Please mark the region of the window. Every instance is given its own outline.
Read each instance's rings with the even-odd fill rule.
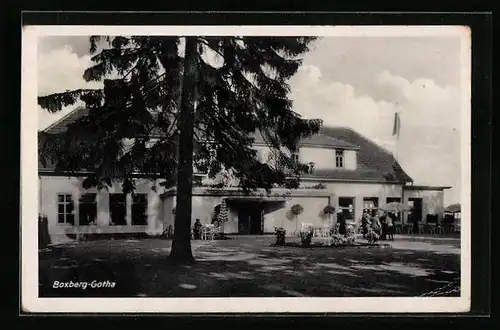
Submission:
[[[308,165],[308,171],[309,173],[313,173],[314,172],[314,168],[315,164],[314,162],[309,162]]]
[[[132,225],[147,225],[147,194],[134,194],[132,200]]]
[[[299,164],[300,160],[299,159],[299,153],[297,152],[293,152],[291,155],[292,160],[294,164],[294,165]]]
[[[339,200],[339,209],[343,210],[342,211],[341,215],[342,214],[347,221],[354,221],[355,219],[354,204],[354,198],[350,197],[340,197]]]
[[[343,168],[344,166],[344,150],[337,150],[335,151],[335,155],[336,167],[339,168]]]
[[[110,225],[126,225],[126,195],[121,193],[115,193],[109,195],[109,199],[110,221]]]
[[[58,194],[58,203],[57,201],[58,207],[58,223],[63,224],[69,224],[73,225],[74,223],[74,204],[73,199],[71,194]]]
[[[209,156],[210,162],[212,162],[216,160],[217,158],[217,151],[212,147],[210,147],[209,152]]]
[[[88,193],[86,194],[82,194],[79,200],[79,225],[85,225],[96,224],[97,216],[97,212],[96,193]]]
[[[377,212],[378,208],[378,198],[376,197],[367,197],[363,198],[363,206],[364,212],[368,212],[369,213],[373,216],[375,216]]]

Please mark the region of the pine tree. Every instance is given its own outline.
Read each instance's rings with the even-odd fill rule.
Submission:
[[[261,188],[270,189],[274,186],[297,187],[300,173],[307,171],[307,164],[295,164],[289,151],[295,151],[299,140],[317,132],[321,124],[321,120],[305,120],[292,110],[287,80],[296,73],[301,63],[300,55],[308,51],[314,37],[175,37],[171,36],[90,37],[93,65],[84,71],[83,78],[88,81],[104,81],[104,88],[96,90],[81,89],[38,97],[38,104],[52,113],[82,100],[89,113],[69,126],[63,134],[39,134],[41,161],[54,163],[57,171],[68,172],[84,169],[90,173],[84,181],[84,188],[109,186],[114,179],[123,182],[124,193],[135,190],[133,172],[147,173],[151,178],[163,178],[165,187],[177,186],[177,201],[174,236],[170,258],[175,261],[187,262],[193,260],[190,241],[193,176],[193,164],[200,169],[207,169],[211,178],[223,169],[231,171],[245,191]],[[272,151],[274,162],[260,162],[252,145],[256,133],[261,134]],[[105,47],[98,51],[101,42],[107,43]],[[127,146],[126,139],[133,139],[131,146]]]

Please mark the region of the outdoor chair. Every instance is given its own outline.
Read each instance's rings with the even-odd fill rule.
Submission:
[[[428,230],[429,228],[429,233],[433,235],[436,233],[436,224],[434,223],[429,223],[428,225],[427,223]]]
[[[418,234],[424,234],[425,232],[424,224],[422,222],[418,222]]]
[[[436,227],[436,234],[444,234],[444,227],[442,225],[438,224]]]
[[[215,236],[216,230],[215,232],[215,228],[213,224],[207,224],[202,227],[202,231],[201,236],[202,240],[213,240]]]

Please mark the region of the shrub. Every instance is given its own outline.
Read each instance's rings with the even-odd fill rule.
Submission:
[[[326,189],[327,187],[321,183],[319,183],[315,185],[314,184],[313,189]]]
[[[299,234],[299,235],[301,239],[301,243],[302,247],[310,247],[313,235],[313,230],[312,228],[308,228],[306,229],[302,229]]]
[[[355,242],[355,237],[353,236],[347,236],[339,234],[334,234],[330,236],[330,245],[334,246],[347,245],[353,245]]]
[[[276,245],[285,245],[285,241],[286,231],[284,228],[280,227],[275,227]]]
[[[379,235],[372,230],[371,230],[366,234],[366,238],[368,242],[368,243],[372,244],[376,243],[379,239]]]

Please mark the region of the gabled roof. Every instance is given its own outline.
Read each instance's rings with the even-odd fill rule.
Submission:
[[[353,150],[357,150],[360,148],[356,145],[346,141],[340,140],[332,136],[325,135],[321,133],[316,134],[303,139],[299,142],[299,146],[309,147],[324,148],[330,148],[334,149],[337,148]],[[255,140],[254,140],[256,144],[265,144],[264,140],[261,133],[257,131],[254,136]]]
[[[63,132],[67,130],[67,126],[72,123],[85,116],[88,114],[88,109],[84,107],[78,107],[53,123],[43,130],[43,132],[51,134],[58,134]]]
[[[302,140],[299,145],[303,146],[325,148],[338,148],[350,150],[356,150],[357,156],[357,166],[355,170],[340,169],[322,170],[315,170],[313,173],[302,176],[307,179],[318,180],[358,181],[369,182],[397,183],[414,182],[401,167],[389,151],[381,147],[371,140],[349,128],[343,127],[339,127],[323,126],[318,134]],[[66,130],[67,125],[74,122],[89,112],[84,108],[77,108],[45,129],[44,132],[54,134],[60,133]],[[265,143],[260,134],[256,134],[255,139],[255,143]],[[44,169],[39,162],[39,171]],[[48,167],[43,170],[50,170]]]
[[[350,128],[344,127],[339,127],[323,126],[320,130],[320,134],[354,145],[358,146],[357,157],[357,165],[355,170],[340,169],[324,170],[316,170],[311,174],[305,175],[304,178],[317,179],[344,180],[394,183],[404,183],[413,181],[409,175],[404,171],[391,153],[374,142]]]

